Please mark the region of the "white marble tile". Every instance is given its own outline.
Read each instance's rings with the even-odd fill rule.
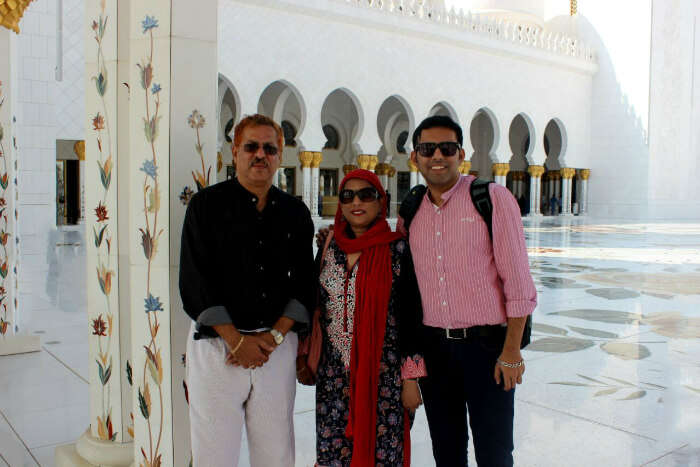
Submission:
[[[0,414],[0,452],[6,463],[13,467],[34,467],[38,465],[30,453],[20,440],[16,435],[10,426]]]
[[[30,449],[30,451],[41,467],[55,467],[55,450],[58,445],[53,445],[51,446],[45,446],[43,447]]]
[[[87,387],[83,394],[84,398],[77,405],[55,408],[43,411],[26,411],[7,414],[7,418],[19,436],[30,449],[51,445],[72,443],[82,435],[90,424],[88,405],[83,402],[87,399]]]

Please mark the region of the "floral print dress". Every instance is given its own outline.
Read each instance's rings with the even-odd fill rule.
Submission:
[[[351,465],[352,442],[344,436],[349,414],[350,372],[350,361],[355,303],[355,283],[359,261],[348,272],[346,255],[332,239],[324,257],[324,266],[320,276],[320,322],[323,333],[322,353],[317,373],[316,397],[317,461],[320,466],[339,467]],[[401,400],[402,378],[424,376],[425,372],[422,358],[418,357],[402,359],[399,344],[398,309],[398,280],[401,274],[401,258],[408,246],[404,240],[396,240],[390,245],[392,260],[392,284],[378,384],[376,450],[377,466],[401,466],[403,462],[403,447],[404,410]]]

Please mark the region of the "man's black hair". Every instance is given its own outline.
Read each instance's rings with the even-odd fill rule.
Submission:
[[[453,120],[448,116],[440,116],[436,115],[427,118],[422,121],[414,131],[412,138],[413,148],[417,145],[422,131],[433,128],[446,128],[454,131],[457,137],[457,141],[461,146],[463,143],[463,135],[461,127]]]

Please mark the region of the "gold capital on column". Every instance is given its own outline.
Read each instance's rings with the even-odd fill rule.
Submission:
[[[390,165],[389,164],[387,174],[389,177],[393,177],[396,175],[397,171],[395,167]]]
[[[575,174],[575,169],[573,168],[561,168],[560,171],[561,177],[565,179],[572,179]]]
[[[343,165],[343,173],[346,175],[353,170],[357,169],[359,167],[353,164],[345,164],[347,165]]]
[[[74,144],[73,149],[77,156],[80,161],[84,161],[85,159],[85,141],[83,140],[79,140]]]
[[[322,153],[320,152],[313,152],[313,159],[311,163],[311,167],[314,168],[319,168],[321,163],[323,159]]]
[[[494,175],[499,176],[506,176],[508,173],[510,169],[509,167],[509,163],[496,163],[492,165],[492,167]]]
[[[308,151],[303,151],[299,153],[299,159],[302,165],[302,168],[310,168],[314,158],[314,152]]]
[[[378,163],[378,156],[374,155],[371,155],[369,159],[369,163],[368,170],[373,171],[374,171]]]
[[[459,167],[459,170],[460,174],[464,175],[468,175],[471,168],[471,162],[466,160],[462,161]]]
[[[411,159],[408,159],[407,163],[409,167],[410,172],[418,172],[418,168],[415,164]]]
[[[358,161],[359,168],[367,170],[369,169],[371,155],[365,154],[360,154],[357,159]]]
[[[542,176],[545,170],[543,166],[538,166],[534,165],[528,167],[528,173],[532,176],[530,177],[538,178]]]
[[[582,180],[588,180],[590,176],[590,169],[581,169],[577,172],[579,172],[579,175]]]
[[[383,163],[378,163],[375,168],[375,173],[378,175],[388,175],[389,171],[389,164]]]
[[[18,26],[25,10],[33,0],[0,0],[0,26],[3,26],[19,34],[20,31]]]

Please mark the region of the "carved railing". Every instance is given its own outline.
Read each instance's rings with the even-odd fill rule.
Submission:
[[[359,7],[412,18],[431,23],[447,25],[466,32],[512,43],[524,45],[556,54],[592,62],[596,62],[595,50],[575,37],[556,32],[547,31],[535,25],[516,23],[501,19],[491,18],[486,14],[458,11],[453,7],[448,11],[440,5],[435,6],[428,0],[331,0],[340,3],[355,5]]]

